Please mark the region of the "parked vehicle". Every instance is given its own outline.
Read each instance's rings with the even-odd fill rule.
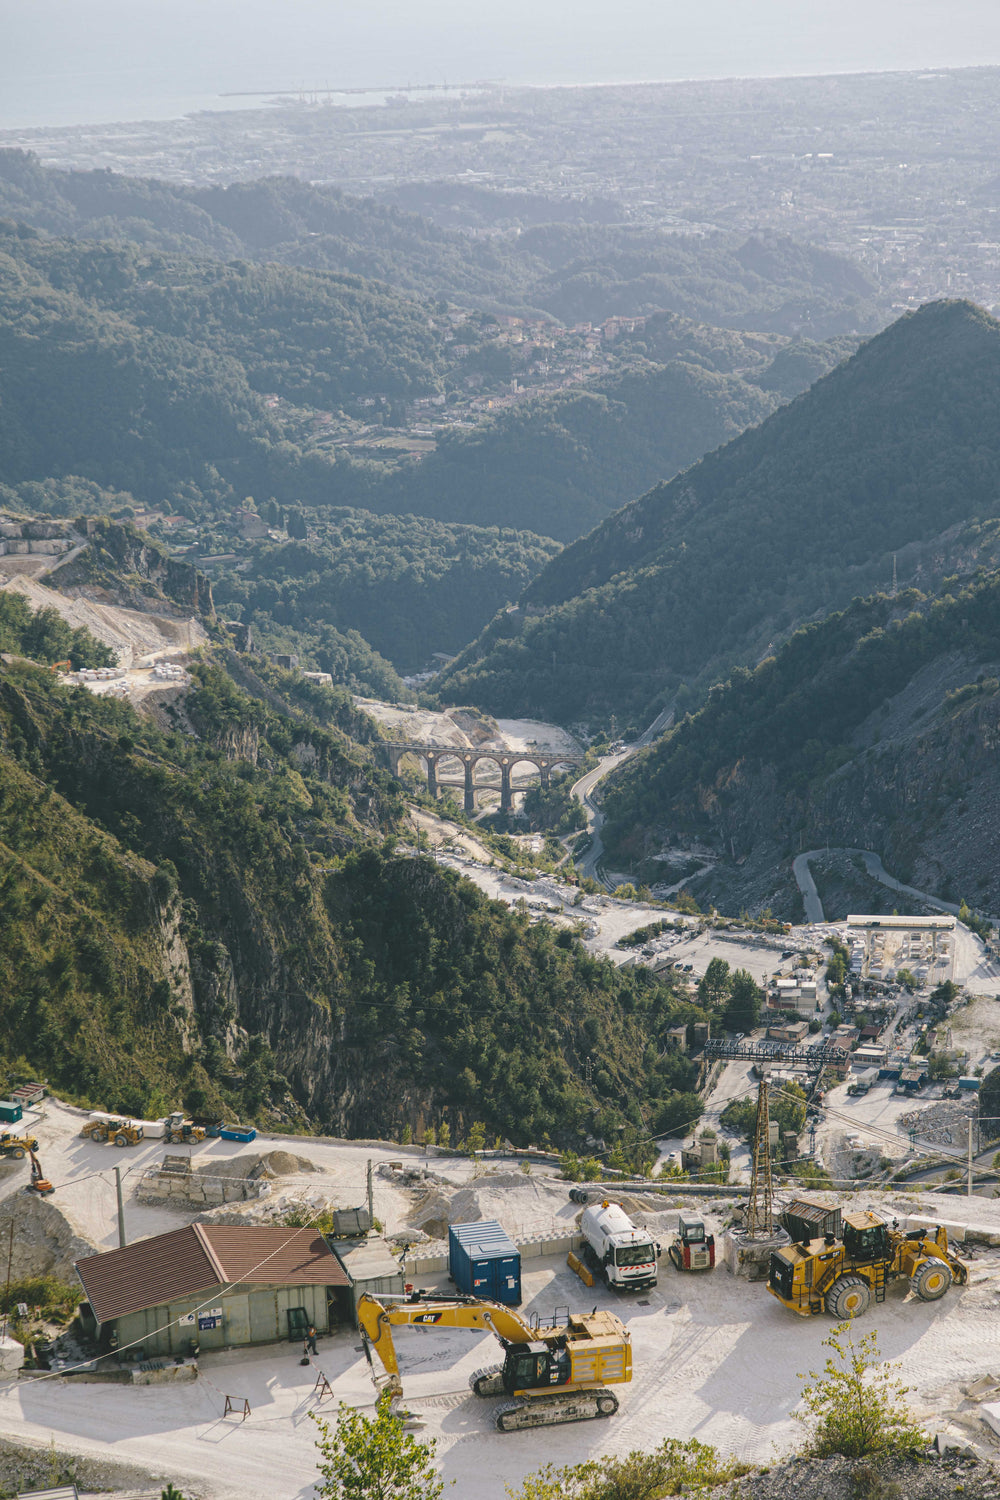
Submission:
[[[619,1204],[606,1199],[600,1203],[587,1207],[581,1216],[580,1229],[584,1239],[582,1258],[589,1270],[603,1279],[608,1286],[620,1290],[642,1290],[656,1285],[658,1277],[657,1260],[661,1250],[647,1232],[636,1227]]]
[[[704,1222],[700,1216],[683,1213],[679,1215],[677,1234],[668,1248],[668,1253],[677,1271],[712,1270],[715,1265],[715,1245],[714,1236],[706,1233]]]

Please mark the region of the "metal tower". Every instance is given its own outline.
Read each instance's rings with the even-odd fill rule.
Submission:
[[[770,1145],[768,1093],[768,1081],[766,1075],[760,1079],[752,1153],[751,1184],[746,1213],[746,1233],[748,1238],[769,1238],[773,1236],[773,1198]]]

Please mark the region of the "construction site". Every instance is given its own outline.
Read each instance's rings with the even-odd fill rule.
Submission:
[[[34,1328],[40,1367],[17,1369],[7,1353],[0,1388],[0,1435],[22,1445],[79,1455],[82,1494],[90,1462],[105,1464],[101,1489],[154,1497],[169,1479],[189,1497],[308,1497],[317,1475],[312,1410],[334,1413],[340,1401],[371,1411],[380,1388],[400,1399],[413,1431],[437,1439],[440,1470],[458,1494],[495,1500],[539,1467],[651,1447],[668,1437],[696,1437],[746,1461],[767,1463],[796,1445],[803,1371],[821,1368],[833,1321],[853,1315],[878,1332],[881,1355],[899,1362],[914,1414],[943,1440],[1000,1457],[1000,1362],[995,1351],[1000,1302],[1000,1199],[937,1194],[891,1186],[816,1194],[774,1181],[768,1127],[769,1085],[737,1059],[721,1070],[722,1098],[732,1096],[734,1072],[758,1113],[739,1188],[696,1190],[661,1180],[573,1185],[561,1179],[557,1162],[533,1154],[462,1156],[436,1148],[300,1137],[226,1139],[180,1119],[131,1123],[133,1138],[116,1150],[121,1124],[43,1096],[6,1130],[29,1145],[32,1162],[13,1151],[0,1164],[0,1246],[11,1254],[10,1276],[55,1274],[87,1291],[92,1345]],[[31,1191],[33,1162],[52,1193]],[[316,1329],[316,1353],[302,1347],[309,1323]],[[309,1228],[329,1211],[332,1233]]]

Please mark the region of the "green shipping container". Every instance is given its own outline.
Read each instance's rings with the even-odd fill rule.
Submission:
[[[7,1100],[0,1100],[0,1122],[7,1124],[20,1122],[23,1115],[23,1109],[21,1104],[15,1101]]]

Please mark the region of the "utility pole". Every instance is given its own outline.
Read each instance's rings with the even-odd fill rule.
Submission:
[[[370,1227],[374,1221],[373,1196],[373,1165],[370,1158],[367,1163],[367,1198],[369,1219]]]
[[[125,1230],[124,1209],[121,1176],[121,1168],[116,1166],[114,1169],[116,1180],[117,1212],[118,1222],[119,1248],[125,1248],[127,1243]]]
[[[973,1195],[973,1118],[970,1114],[968,1121],[968,1167],[967,1190],[967,1197],[971,1198]]]

